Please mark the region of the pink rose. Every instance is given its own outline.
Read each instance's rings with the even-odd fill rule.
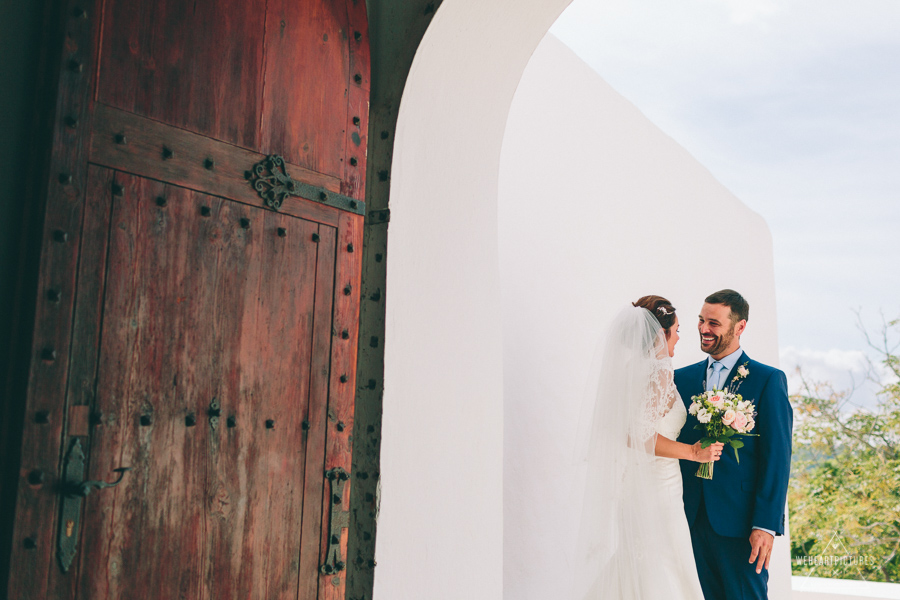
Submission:
[[[737,412],[735,416],[732,426],[739,432],[745,432],[744,428],[746,427],[747,423],[747,417],[743,413]]]
[[[717,408],[722,408],[724,401],[721,395],[714,395],[709,398],[710,403]]]
[[[730,410],[726,410],[723,416],[722,421],[725,425],[731,425],[735,418],[737,413],[733,410],[729,409]]]

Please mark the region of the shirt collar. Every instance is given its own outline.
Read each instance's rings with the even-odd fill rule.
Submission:
[[[739,347],[737,350],[719,360],[725,368],[725,372],[729,372],[732,370],[743,354],[743,350]],[[712,363],[716,360],[709,356],[708,359],[707,370],[711,369]]]

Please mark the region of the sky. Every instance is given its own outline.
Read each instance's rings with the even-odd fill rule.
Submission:
[[[882,320],[900,318],[900,65],[900,1],[896,0],[679,0],[575,0],[550,30],[668,135],[689,151],[746,205],[764,217],[773,233],[781,368],[790,373],[799,364],[809,378],[831,382],[840,390],[857,384],[856,401],[868,406],[875,387],[863,383],[867,357],[875,359],[857,325],[857,312],[872,335],[880,332]],[[709,223],[710,228],[727,228],[727,223]],[[794,389],[800,381],[790,374]]]

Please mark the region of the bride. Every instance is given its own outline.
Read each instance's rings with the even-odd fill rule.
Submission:
[[[671,358],[679,338],[675,308],[661,296],[644,296],[623,311],[613,320],[603,346],[596,388],[590,399],[593,417],[584,421],[590,429],[582,432],[582,459],[586,461],[587,477],[576,558],[575,599],[654,600],[703,600],[682,500],[682,484],[679,459],[706,462],[718,460],[723,448],[720,443],[701,449],[700,444],[688,445],[675,441],[686,420],[686,409],[675,387]]]

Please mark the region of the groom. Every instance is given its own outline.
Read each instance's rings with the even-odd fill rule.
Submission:
[[[734,450],[727,446],[715,466],[713,480],[696,478],[697,463],[682,460],[683,497],[699,577],[705,600],[767,599],[768,569],[775,535],[783,535],[791,452],[792,409],[789,403],[785,375],[782,371],[752,360],[740,347],[740,337],[747,325],[749,305],[739,293],[726,288],[707,297],[699,315],[700,347],[710,358],[675,371],[675,383],[687,408],[691,403],[691,397],[712,389],[735,391],[754,403],[757,411],[755,432],[759,437],[743,437],[744,447],[739,450],[740,463],[735,459]],[[705,435],[695,428],[698,419],[690,413],[677,441],[692,445]],[[735,377],[740,366],[745,366],[748,374],[736,382]]]

